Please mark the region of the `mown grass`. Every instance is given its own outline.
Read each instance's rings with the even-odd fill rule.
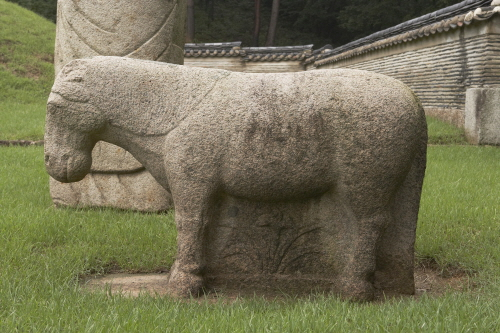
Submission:
[[[407,332],[492,332],[500,330],[500,248],[497,243],[500,238],[498,202],[500,149],[493,147],[459,146],[431,146],[422,202],[416,247],[419,258],[434,258],[442,267],[457,266],[472,273],[469,288],[461,292],[451,290],[442,297],[425,296],[417,300],[410,298],[371,304],[355,304],[341,301],[332,296],[313,295],[305,299],[290,298],[267,300],[256,297],[230,302],[223,298],[218,302],[206,300],[182,302],[163,297],[156,298],[146,295],[133,300],[119,295],[109,296],[105,292],[91,293],[80,287],[79,278],[85,275],[100,274],[119,269],[129,272],[152,272],[169,268],[175,255],[175,228],[171,214],[143,214],[109,209],[81,210],[54,208],[49,197],[48,178],[43,167],[43,147],[0,147],[0,236],[3,242],[0,251],[0,332],[50,331],[79,332],[134,332],[157,331],[180,332]]]
[[[45,104],[54,78],[53,57],[55,38],[55,24],[13,3],[0,0],[0,118],[0,139],[4,140],[25,139],[39,140],[43,138],[43,126],[45,111]]]
[[[418,230],[417,251],[420,256],[435,258],[441,266],[450,265],[456,265],[475,271],[496,274],[500,273],[499,267],[500,259],[500,248],[498,244],[500,233],[500,205],[499,201],[500,185],[500,147],[454,146],[433,146],[428,149],[428,161]]]
[[[429,134],[428,143],[435,145],[460,144],[467,144],[465,133],[464,129],[456,127],[452,125],[432,117],[427,117],[427,121]]]

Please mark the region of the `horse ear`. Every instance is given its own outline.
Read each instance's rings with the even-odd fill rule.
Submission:
[[[85,88],[85,75],[87,71],[86,60],[82,59],[78,59],[72,61],[63,67],[57,76],[54,84],[51,91],[58,94],[70,101],[84,103],[90,101],[90,95]]]

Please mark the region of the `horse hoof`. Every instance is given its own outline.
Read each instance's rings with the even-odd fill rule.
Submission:
[[[171,296],[177,298],[183,298],[198,297],[202,293],[203,287],[203,277],[192,274],[178,271],[173,271],[170,276],[167,285],[167,293]]]

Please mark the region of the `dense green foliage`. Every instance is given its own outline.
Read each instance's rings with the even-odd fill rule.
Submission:
[[[16,3],[23,7],[28,9],[52,21],[52,22],[56,22],[57,0],[6,0],[8,1]]]
[[[288,45],[315,44],[315,49],[327,44],[339,46],[377,31],[393,26],[402,22],[457,3],[463,0],[383,0],[373,1],[351,0],[281,0],[280,11],[275,45]],[[252,45],[253,18],[254,12],[253,1],[225,0],[195,0],[195,42],[243,41],[244,46]],[[262,22],[260,40],[260,46],[264,43],[271,10],[272,0],[262,0]]]
[[[353,0],[281,0],[280,8],[275,45],[297,45],[314,43],[316,48],[321,47],[326,44],[338,46],[380,30],[462,1],[463,0],[379,0],[375,1]],[[195,21],[196,29],[195,42],[210,42],[243,41],[244,45],[248,46],[252,45],[252,35],[254,20],[254,3],[250,0],[245,1],[235,0],[195,0]],[[55,22],[57,0],[9,0],[33,11]],[[262,0],[262,28],[260,38],[262,46],[265,39],[271,11],[272,0]]]
[[[371,33],[379,31],[420,16],[446,7],[464,1],[462,0],[388,0],[376,1],[354,0],[342,1],[345,4],[338,13],[337,17],[340,27],[344,28],[349,35],[348,40],[341,42],[341,45],[348,41],[363,37]]]

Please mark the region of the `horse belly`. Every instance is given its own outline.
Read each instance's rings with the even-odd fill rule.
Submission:
[[[230,150],[232,154],[224,161],[221,174],[224,191],[232,196],[264,201],[275,201],[307,198],[317,196],[327,191],[333,186],[335,175],[332,155],[319,143],[304,145],[294,145],[289,142],[276,143],[271,142],[259,144],[246,144]]]

